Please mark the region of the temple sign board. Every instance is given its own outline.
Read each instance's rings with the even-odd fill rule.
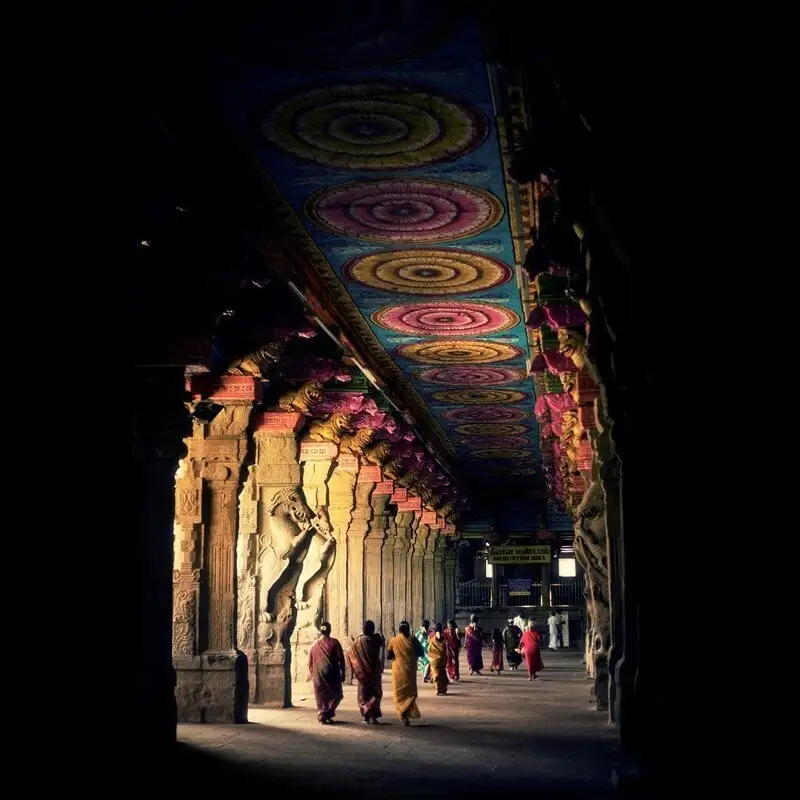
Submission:
[[[488,553],[488,563],[495,565],[528,564],[547,564],[552,562],[550,545],[513,545],[515,546],[490,546]]]

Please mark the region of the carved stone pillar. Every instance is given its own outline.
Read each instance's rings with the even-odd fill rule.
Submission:
[[[291,705],[291,661],[290,638],[295,618],[293,605],[295,589],[304,554],[295,546],[308,543],[294,541],[299,531],[291,511],[304,505],[301,493],[301,469],[296,435],[306,420],[302,414],[290,412],[264,412],[255,429],[256,452],[255,470],[258,499],[258,514],[256,668],[255,702],[273,707],[287,707]]]
[[[430,531],[429,527],[420,523],[413,541],[413,547],[411,553],[411,568],[410,572],[411,582],[411,606],[413,621],[409,620],[412,624],[412,628],[417,628],[425,617],[424,595],[423,564],[428,538]]]
[[[381,484],[377,482],[371,496],[372,512],[368,533],[364,541],[364,584],[365,618],[374,621],[377,630],[384,631],[384,624],[382,615],[383,605],[383,558],[382,554],[390,519],[388,506],[390,499],[390,493],[378,493]]]
[[[434,614],[436,621],[446,624],[445,609],[445,585],[444,558],[447,545],[447,538],[439,531],[433,556],[434,609],[435,608]]]
[[[371,500],[376,481],[373,467],[362,466],[357,480],[355,492],[355,506],[352,513],[352,519],[347,535],[348,547],[347,634],[353,639],[362,633],[365,609],[364,602],[364,540],[369,529],[373,512]]]
[[[381,552],[382,571],[381,612],[381,625],[383,634],[387,640],[396,633],[399,620],[395,619],[395,566],[394,562],[397,533],[395,516],[387,510],[388,516],[387,520],[386,535]],[[388,489],[391,487],[378,485],[375,491]],[[387,494],[387,503],[391,501],[391,494]]]
[[[453,541],[453,537],[449,537],[444,558],[444,591],[445,595],[444,599],[445,617],[448,619],[453,618],[455,613],[455,596],[456,574],[457,550]]]
[[[255,703],[256,677],[256,633],[258,598],[257,574],[258,570],[257,556],[258,552],[258,495],[255,471],[255,466],[248,468],[248,475],[239,498],[239,532],[237,544],[237,567],[238,583],[237,606],[237,647],[246,655],[248,667],[248,698],[250,703]]]
[[[260,384],[255,378],[225,376],[217,381],[207,398],[224,407],[210,422],[194,421],[192,437],[187,439],[188,455],[176,480],[176,519],[180,560],[174,572],[174,607],[173,658],[177,674],[178,720],[192,722],[246,722],[248,693],[246,655],[237,651],[236,616],[236,567],[238,508],[242,466],[248,450],[247,432],[254,401],[260,398]],[[201,393],[192,380],[192,392],[197,398]],[[205,383],[208,377],[198,376],[198,383]]]
[[[310,683],[310,676],[308,672],[308,654],[317,638],[317,632],[323,620],[323,600],[327,579],[335,560],[337,547],[335,538],[328,538],[316,532],[311,540],[298,582],[296,592],[297,619],[292,638],[292,683],[307,689]],[[302,467],[303,490],[308,506],[315,511],[318,517],[328,519],[328,483],[334,461],[338,454],[338,446],[331,442],[313,442],[303,441],[300,447],[300,460]]]
[[[408,586],[408,564],[412,533],[412,525],[414,518],[414,512],[398,512],[395,517],[394,562],[394,626],[398,627],[400,622],[409,618],[411,611],[411,598]]]
[[[355,489],[359,466],[357,457],[350,455],[341,455],[335,465],[328,483],[328,495],[329,499],[328,512],[331,524],[337,544],[336,558],[328,578],[326,590],[326,610],[334,635],[341,640],[344,646],[348,628],[348,545],[347,536],[355,503]]]
[[[435,615],[434,576],[434,553],[439,536],[439,531],[434,529],[429,529],[429,531],[423,558],[423,617],[428,618],[432,623]]]

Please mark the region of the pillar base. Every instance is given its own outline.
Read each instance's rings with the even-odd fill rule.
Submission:
[[[247,723],[248,689],[247,660],[244,654],[233,651],[229,653],[208,653],[197,656],[174,656],[174,665],[176,672],[176,691],[177,717],[179,722],[207,723]]]
[[[291,708],[291,651],[281,649],[259,649],[256,653],[255,673],[256,679],[255,704],[269,708]]]

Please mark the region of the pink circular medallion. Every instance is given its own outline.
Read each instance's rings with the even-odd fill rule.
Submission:
[[[482,303],[446,301],[393,306],[386,307],[373,313],[371,319],[377,325],[402,334],[422,336],[452,336],[492,334],[508,330],[518,324],[521,318],[514,312],[501,306]]]
[[[335,234],[384,243],[433,243],[454,241],[479,234],[497,224],[504,213],[502,203],[488,191],[466,185],[426,179],[395,179],[350,182],[321,190],[310,197],[305,204],[306,215],[315,225]]]
[[[417,380],[449,386],[493,386],[522,381],[526,378],[524,370],[504,367],[444,367],[422,370],[416,376]]]
[[[476,406],[449,410],[441,415],[445,419],[457,422],[514,422],[524,419],[529,416],[524,410],[520,409],[492,406],[486,407]]]

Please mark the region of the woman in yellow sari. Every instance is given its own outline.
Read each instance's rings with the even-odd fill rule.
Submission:
[[[418,640],[410,635],[410,625],[406,620],[399,624],[399,633],[390,640],[386,648],[386,658],[392,662],[392,677],[394,700],[397,713],[404,726],[410,726],[410,719],[417,719],[421,717],[416,701],[418,693],[417,686],[417,661],[423,654],[422,648]]]
[[[446,695],[449,681],[447,675],[446,669],[447,661],[447,648],[446,641],[443,634],[443,627],[441,623],[437,623],[435,627],[435,631],[431,636],[428,645],[428,655],[430,662],[432,676],[432,680],[436,687],[436,691],[437,695]]]

